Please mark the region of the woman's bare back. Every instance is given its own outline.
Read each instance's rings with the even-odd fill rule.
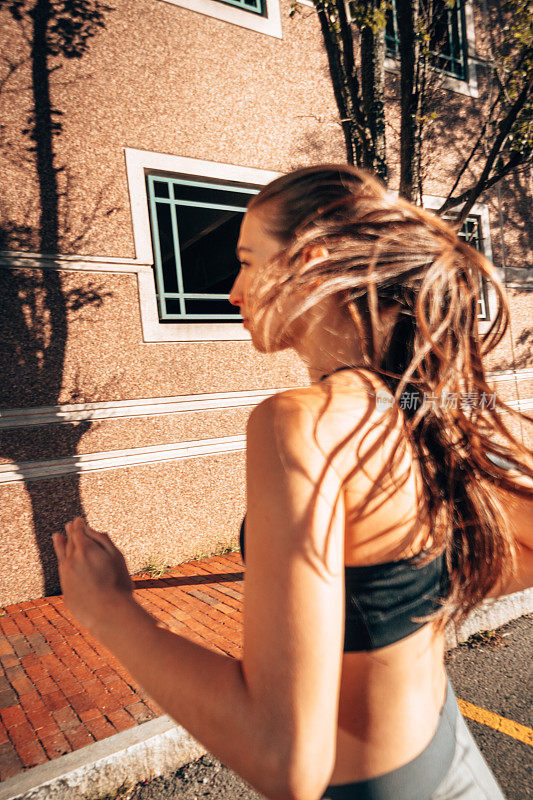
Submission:
[[[346,477],[343,499],[345,519],[344,564],[349,567],[383,563],[411,557],[432,543],[424,503],[421,474],[403,430],[401,411],[390,430],[379,424],[379,417],[387,405],[387,389],[378,377],[366,370],[343,370],[304,391],[317,418],[317,435],[322,447],[336,449],[335,465]],[[443,664],[444,635],[436,633],[431,623],[407,637],[380,649],[343,653],[339,704],[336,761],[330,784],[345,783],[375,777],[405,764],[423,750],[435,732],[446,689],[446,677]],[[360,432],[350,437],[359,420],[363,420]]]

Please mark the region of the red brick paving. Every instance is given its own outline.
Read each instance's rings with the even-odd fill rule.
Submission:
[[[162,711],[109,652],[79,626],[65,607],[61,595],[13,604],[0,609],[0,782],[25,770],[161,715]],[[172,630],[215,651],[239,657],[242,641],[241,621],[243,564],[239,554],[231,553],[181,565],[157,579],[146,575],[134,577],[136,600],[147,610]]]

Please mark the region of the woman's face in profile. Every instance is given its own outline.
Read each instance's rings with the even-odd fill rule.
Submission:
[[[233,305],[238,306],[243,319],[243,326],[250,331],[255,345],[253,333],[254,330],[250,297],[250,289],[257,276],[266,269],[268,264],[281,249],[281,243],[265,231],[264,224],[265,219],[264,212],[260,210],[247,212],[243,219],[237,244],[236,253],[240,263],[240,269],[230,293],[229,300]]]

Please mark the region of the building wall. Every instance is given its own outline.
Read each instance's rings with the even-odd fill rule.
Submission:
[[[96,528],[109,532],[126,554],[130,568],[137,572],[151,559],[174,563],[235,544],[244,504],[244,433],[247,416],[255,403],[273,391],[307,383],[306,371],[291,352],[259,356],[247,340],[147,341],[143,325],[141,284],[152,271],[135,250],[125,148],[278,172],[318,161],[344,161],[344,146],[316,15],[308,6],[290,20],[288,1],[282,0],[282,38],[264,35],[160,0],[118,1],[104,16],[104,23],[80,58],[50,57],[50,100],[59,128],[52,140],[55,181],[38,173],[30,135],[24,132],[35,100],[30,53],[20,29],[4,9],[0,13],[0,34],[17,67],[0,90],[4,127],[0,150],[2,185],[0,277],[0,522],[0,605],[58,591],[57,572],[49,535],[80,513]],[[512,328],[486,363],[502,398],[516,404],[533,399],[531,328],[533,297],[523,277],[530,255],[524,190],[510,177],[497,193],[481,199],[488,206],[494,262],[505,269],[517,287],[509,289]],[[441,196],[453,171],[453,160],[447,161],[452,126],[460,126],[459,146],[468,135],[468,114],[475,113],[476,99],[452,94],[448,111],[448,137],[436,138],[434,161],[426,186],[427,193]],[[57,208],[57,227],[43,232],[39,212],[42,197]],[[55,243],[54,257],[46,257],[49,242]],[[525,437],[524,426],[513,422],[518,434]]]
[[[163,0],[118,0],[104,16],[105,27],[89,40],[89,49],[80,59],[50,58],[50,68],[59,67],[50,77],[52,104],[60,113],[61,132],[53,139],[57,166],[68,166],[67,173],[58,175],[64,219],[60,227],[60,252],[102,256],[134,257],[130,206],[124,166],[124,147],[266,169],[284,171],[303,163],[344,158],[343,144],[316,15],[310,13],[289,19],[289,1],[282,0],[283,39],[275,38],[193,12]],[[6,158],[6,204],[10,220],[33,229],[38,226],[37,191],[34,158],[27,153],[28,137],[21,137],[32,105],[30,59],[11,77],[10,92],[1,94],[3,118],[12,143],[11,158]],[[28,51],[17,26],[3,10],[2,36],[13,54]]]
[[[74,516],[82,513],[93,526],[107,531],[125,547],[131,569],[138,572],[151,558],[176,563],[236,542],[240,518],[244,512],[244,433],[247,415],[255,403],[275,390],[306,383],[306,372],[289,351],[260,357],[248,341],[187,343],[144,343],[142,337],[136,275],[64,270],[20,270],[0,269],[2,359],[0,370],[5,379],[0,420],[0,487],[3,535],[0,550],[0,605],[58,590],[50,534]],[[13,314],[14,293],[34,286],[36,275],[40,284],[49,285],[51,277],[61,283],[56,298],[59,308],[47,300],[49,322],[35,327],[30,337],[24,337],[24,321]],[[97,290],[101,299],[79,309],[65,298],[79,298]],[[50,357],[38,359],[42,333],[49,338]],[[66,305],[64,328],[58,324]]]

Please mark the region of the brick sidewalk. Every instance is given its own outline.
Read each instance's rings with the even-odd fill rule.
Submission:
[[[107,650],[81,629],[65,607],[61,595],[6,606],[0,613],[0,781],[23,771],[158,716],[164,713],[133,680],[129,674]],[[156,579],[149,576],[134,576],[134,596],[143,607],[173,630],[216,651],[237,657],[241,650],[241,623],[243,564],[237,552],[204,560],[182,564]]]

